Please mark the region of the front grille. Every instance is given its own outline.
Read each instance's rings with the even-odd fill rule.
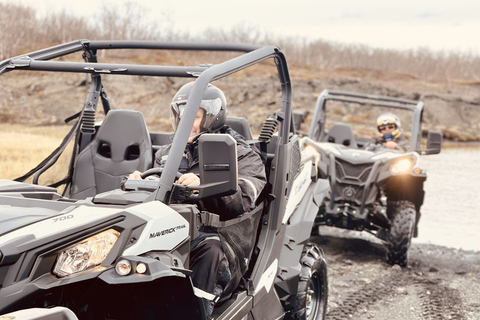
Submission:
[[[291,164],[291,172],[293,173],[294,177],[293,181],[296,178],[300,171],[301,159],[300,149],[298,140],[296,141],[295,141],[292,147],[292,151],[291,158],[292,159]]]
[[[373,166],[373,163],[361,164],[357,164],[355,165],[345,161],[336,158],[335,164],[335,168],[336,174],[338,179],[347,179],[356,180],[360,182],[365,182],[368,178]]]

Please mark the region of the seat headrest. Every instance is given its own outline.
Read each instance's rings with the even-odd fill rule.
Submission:
[[[147,139],[148,135],[144,118],[141,112],[130,110],[110,110],[105,118],[95,138],[98,143],[98,148],[97,153],[105,157],[111,158],[112,161],[119,162],[125,160],[132,160],[138,157],[139,147]],[[112,144],[117,147],[111,148]]]

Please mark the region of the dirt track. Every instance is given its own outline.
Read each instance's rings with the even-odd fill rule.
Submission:
[[[330,228],[323,226],[320,230],[321,235],[311,240],[320,245],[326,254],[329,274],[329,299],[326,320],[355,319],[404,320],[435,319],[479,320],[480,314],[480,253],[453,249],[429,244],[413,243],[409,251],[409,262],[407,267],[403,269],[398,266],[390,266],[385,261],[385,252],[380,242],[368,235]]]

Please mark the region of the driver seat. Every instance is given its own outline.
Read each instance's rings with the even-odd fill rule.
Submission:
[[[327,140],[328,142],[340,144],[353,148],[358,148],[355,139],[351,125],[340,123],[333,124],[328,133]]]
[[[73,174],[69,197],[75,199],[83,199],[94,196],[97,194],[119,188],[122,178],[136,170],[143,172],[152,167],[153,154],[151,141],[142,112],[130,110],[109,110],[93,141],[80,152],[75,161]]]

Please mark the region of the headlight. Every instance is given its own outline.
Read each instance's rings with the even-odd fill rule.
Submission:
[[[102,263],[116,242],[120,234],[118,231],[111,229],[105,231],[83,240],[59,253],[57,257],[57,261],[54,267],[53,273],[60,277],[66,276],[92,268]]]
[[[404,158],[399,160],[391,166],[391,173],[394,175],[402,174],[410,172],[413,166],[413,160],[410,158]]]

